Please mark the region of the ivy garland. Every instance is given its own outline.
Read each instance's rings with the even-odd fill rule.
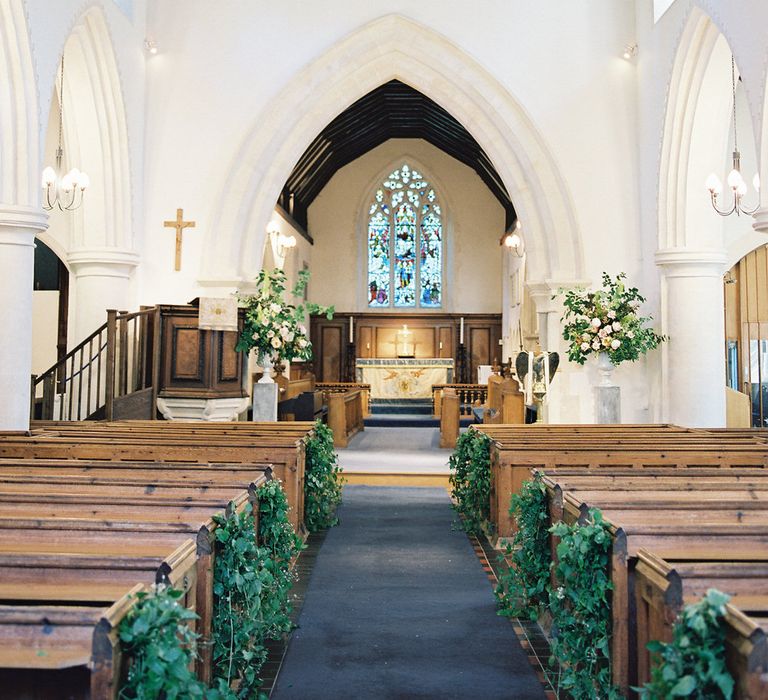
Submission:
[[[119,625],[118,631],[123,651],[130,660],[126,681],[121,688],[119,696],[122,700],[145,700],[205,697],[206,689],[191,670],[196,654],[197,635],[191,629],[189,622],[197,618],[194,612],[186,608],[180,600],[184,592],[158,583],[150,592],[140,592],[136,594],[138,600]]]
[[[517,524],[517,529],[511,544],[506,547],[506,556],[511,558],[511,566],[499,576],[499,582],[495,590],[501,615],[512,617],[526,617],[532,620],[538,619],[541,608],[548,604],[551,562],[549,547],[549,522],[546,489],[538,472],[533,479],[525,482],[519,494],[512,494],[510,512]],[[502,555],[500,561],[506,560]]]
[[[321,421],[317,421],[313,435],[308,440],[306,446],[305,489],[305,523],[310,533],[337,525],[336,510],[342,499],[342,488],[344,481],[333,443],[333,431]]]
[[[288,520],[288,503],[279,481],[273,480],[257,489],[259,508],[259,530],[257,543],[254,519],[250,503],[239,514],[232,509],[225,515],[215,515],[217,549],[214,576],[213,660],[214,690],[209,693],[209,700],[227,700],[266,697],[258,692],[262,682],[259,673],[267,657],[265,640],[276,639],[291,629],[289,591],[292,585],[291,560],[302,546]]]
[[[671,643],[652,641],[647,646],[656,656],[658,662],[652,670],[652,681],[639,690],[641,697],[654,699],[684,697],[700,700],[719,698],[731,699],[735,682],[725,666],[724,630],[721,621],[725,614],[725,605],[731,597],[715,589],[709,589],[700,602],[686,606],[673,628],[673,639]]]
[[[460,516],[463,529],[470,534],[479,535],[488,524],[490,513],[490,438],[485,434],[475,430],[469,430],[459,436],[456,447],[449,460],[450,474],[451,494],[455,502],[454,507]]]
[[[589,512],[587,524],[568,524],[560,522],[550,528],[550,533],[560,538],[557,548],[558,559],[555,570],[558,587],[550,592],[550,608],[553,618],[553,652],[560,662],[560,687],[565,690],[576,700],[593,700],[597,698],[617,698],[621,695],[611,684],[610,651],[610,635],[611,623],[609,595],[613,587],[609,577],[611,534],[600,510],[592,508]]]

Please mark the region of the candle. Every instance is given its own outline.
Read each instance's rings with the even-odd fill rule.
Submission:
[[[459,343],[463,345],[464,343],[464,319],[462,316],[460,319],[460,332]]]
[[[527,403],[532,403],[533,367],[533,357],[534,353],[532,351],[528,353],[528,371],[526,377],[526,384],[527,388],[526,393],[527,398],[526,399]]]
[[[354,342],[354,321],[352,316],[350,316],[349,321],[350,321],[349,328],[349,342],[352,343]]]
[[[545,388],[548,395],[548,390],[550,382],[549,369],[549,353],[545,351],[544,356],[545,382]]]

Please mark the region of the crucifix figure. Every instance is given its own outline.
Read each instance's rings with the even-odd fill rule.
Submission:
[[[176,228],[175,262],[175,271],[179,271],[181,266],[182,233],[184,228],[193,228],[197,224],[193,221],[187,222],[183,220],[183,209],[179,208],[177,211],[177,217],[175,221],[164,221],[164,227]]]

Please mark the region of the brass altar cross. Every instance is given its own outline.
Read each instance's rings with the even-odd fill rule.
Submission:
[[[196,222],[192,221],[189,222],[183,221],[183,209],[179,208],[177,211],[177,217],[175,221],[164,221],[164,227],[176,228],[175,262],[175,271],[179,271],[181,266],[182,230],[187,227],[191,228],[195,227]]]

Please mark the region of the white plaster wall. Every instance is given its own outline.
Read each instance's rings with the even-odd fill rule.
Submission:
[[[634,33],[633,4],[599,0],[586,4],[561,1],[533,4],[487,0],[471,12],[465,2],[429,0],[416,4],[400,0],[385,3],[358,3],[342,0],[313,5],[293,0],[279,4],[242,1],[212,5],[201,0],[171,0],[150,5],[147,31],[156,38],[163,50],[147,67],[147,240],[142,301],[147,302],[170,288],[179,301],[193,295],[198,271],[192,263],[168,283],[169,235],[160,224],[177,205],[199,222],[185,244],[192,260],[201,253],[204,231],[213,226],[212,195],[223,181],[249,128],[294,74],[352,31],[386,13],[399,12],[440,32],[493,74],[522,103],[562,171],[577,208],[578,224],[586,234],[585,249],[590,277],[596,277],[603,269],[635,271],[638,267],[636,186],[635,69],[621,60],[618,52]],[[418,46],[404,47],[418,57]]]
[[[314,240],[311,300],[318,303],[335,305],[340,311],[369,311],[366,301],[367,248],[367,211],[375,191],[391,172],[406,162],[419,171],[435,189],[444,213],[444,270],[445,290],[443,312],[501,312],[501,275],[502,259],[499,240],[504,230],[505,216],[503,208],[474,171],[425,141],[418,139],[391,139],[337,172],[309,209],[309,228]]]

